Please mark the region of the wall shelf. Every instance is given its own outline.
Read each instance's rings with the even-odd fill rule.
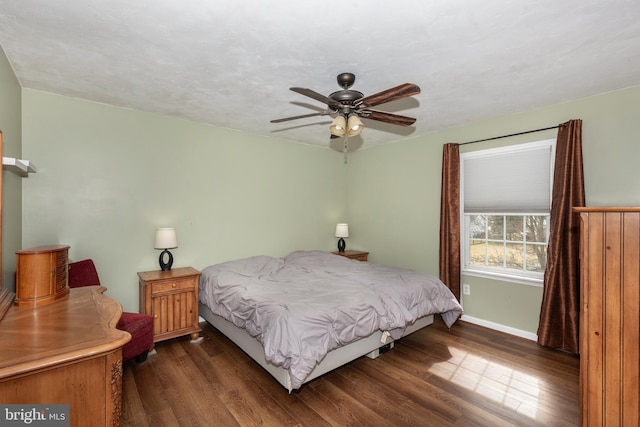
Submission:
[[[3,169],[11,171],[16,173],[23,177],[27,177],[29,173],[36,173],[37,170],[34,164],[28,160],[18,159],[10,157],[3,157],[2,160]]]

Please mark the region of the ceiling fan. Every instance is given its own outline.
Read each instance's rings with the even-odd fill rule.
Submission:
[[[361,92],[349,89],[355,83],[355,75],[351,73],[342,73],[337,76],[338,85],[343,89],[326,96],[307,88],[291,87],[290,90],[327,104],[327,109],[320,112],[272,120],[271,123],[277,123],[309,117],[337,114],[330,128],[332,139],[344,136],[354,136],[361,133],[364,125],[359,118],[374,120],[401,126],[409,126],[416,122],[415,118],[399,115],[372,109],[375,106],[418,94],[420,93],[420,88],[414,83],[405,83],[397,86],[365,97]]]

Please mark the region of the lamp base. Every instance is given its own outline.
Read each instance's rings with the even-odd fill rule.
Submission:
[[[168,271],[171,269],[173,262],[173,257],[171,253],[171,252],[166,249],[161,252],[161,253],[159,257],[159,264],[162,271]],[[168,259],[166,263],[165,263],[164,259],[166,253],[168,255]]]
[[[340,252],[344,252],[345,250],[346,245],[345,242],[343,238],[340,238],[338,242],[338,251]]]

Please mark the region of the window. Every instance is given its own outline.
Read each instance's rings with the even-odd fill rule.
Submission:
[[[555,139],[495,149],[483,150],[461,154],[461,196],[462,216],[461,225],[463,268],[465,274],[507,278],[519,282],[541,284],[546,264],[546,254],[549,232],[549,221]]]

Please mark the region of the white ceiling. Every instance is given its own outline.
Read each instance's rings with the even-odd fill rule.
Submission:
[[[329,145],[329,116],[272,124],[271,119],[312,113],[324,109],[324,104],[289,90],[292,86],[309,88],[326,95],[337,90],[336,74],[349,71],[357,75],[354,89],[369,95],[405,82],[417,83],[423,91],[417,96],[381,105],[375,108],[417,118],[416,125],[406,128],[365,119],[365,131],[352,142],[365,148],[488,118],[509,114],[640,84],[640,2],[636,0],[464,0],[366,0],[305,2],[298,0],[63,0],[0,0],[0,43],[23,87],[181,118],[307,144]]]

